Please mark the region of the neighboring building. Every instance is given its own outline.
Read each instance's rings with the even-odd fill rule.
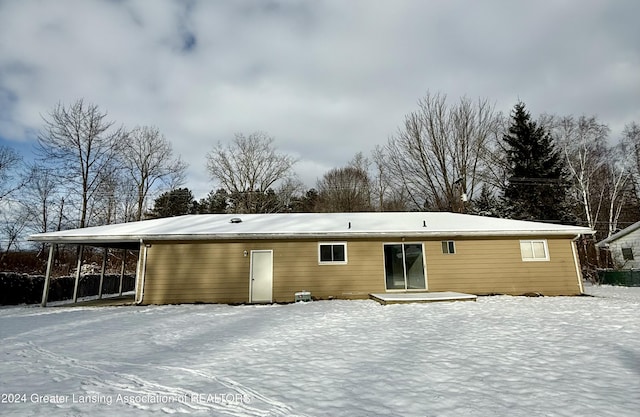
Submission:
[[[139,249],[136,285],[136,302],[142,304],[192,303],[253,303],[294,301],[294,293],[308,290],[315,299],[346,298],[367,298],[370,293],[452,291],[476,294],[513,294],[576,295],[582,293],[582,281],[574,240],[580,235],[593,233],[589,228],[446,213],[417,212],[377,213],[324,213],[191,215],[33,235],[29,239],[40,242]]]
[[[597,243],[597,247],[609,250],[616,269],[640,269],[640,222],[636,222],[630,226]]]

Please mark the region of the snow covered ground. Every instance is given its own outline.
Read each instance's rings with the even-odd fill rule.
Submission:
[[[327,301],[288,305],[252,306],[196,305],[129,307],[9,307],[0,309],[0,415],[26,416],[90,416],[180,414],[235,416],[632,416],[640,415],[640,288],[591,287],[586,290],[596,297],[480,297],[477,302],[455,302],[382,306],[372,301]]]

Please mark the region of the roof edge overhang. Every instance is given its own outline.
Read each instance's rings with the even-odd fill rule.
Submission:
[[[598,247],[605,248],[611,243],[627,235],[632,233],[640,228],[640,221],[639,221],[626,228],[621,230],[602,240],[595,245]]]
[[[364,232],[351,232],[347,233],[333,232],[285,233],[281,234],[275,233],[265,234],[245,233],[205,234],[167,234],[95,236],[91,235],[81,236],[60,236],[34,235],[29,238],[30,241],[57,244],[81,244],[103,246],[111,244],[138,244],[144,241],[218,241],[241,240],[328,239],[358,239],[396,237],[429,239],[434,238],[467,238],[526,237],[559,237],[572,238],[595,233],[585,228],[585,231],[567,230],[507,231],[440,231],[418,232],[412,231]]]

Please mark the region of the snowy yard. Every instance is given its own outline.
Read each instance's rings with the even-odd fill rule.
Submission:
[[[460,302],[382,306],[372,301],[327,301],[288,305],[256,306],[196,305],[171,306],[75,308],[8,307],[0,309],[0,394],[0,415],[94,416],[176,414],[244,416],[638,416],[640,408],[640,288],[590,287],[587,291],[597,297],[480,297],[477,302]]]

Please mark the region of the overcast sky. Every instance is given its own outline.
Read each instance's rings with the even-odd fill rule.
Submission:
[[[213,186],[205,170],[205,155],[215,143],[229,141],[235,132],[264,131],[275,138],[277,150],[300,158],[295,170],[309,188],[330,168],[344,165],[358,150],[368,155],[377,144],[384,144],[427,91],[445,93],[452,102],[462,96],[487,98],[507,114],[518,100],[524,101],[534,116],[543,113],[597,115],[617,135],[628,122],[640,120],[640,0],[544,0],[536,1],[492,0],[388,0],[230,1],[110,0],[0,0],[0,144],[9,144],[28,157],[42,119],[59,102],[70,104],[81,97],[99,106],[115,123],[131,128],[137,125],[156,125],[190,166],[187,185],[201,199]]]

